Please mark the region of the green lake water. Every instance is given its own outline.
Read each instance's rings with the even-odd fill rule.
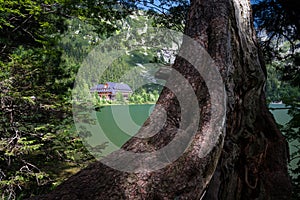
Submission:
[[[277,123],[283,125],[287,123],[291,118],[288,114],[288,108],[283,104],[270,104],[269,106],[270,110],[274,117]]]
[[[153,109],[154,105],[152,104],[147,104],[143,105],[121,105],[105,106],[101,108],[99,112],[96,112],[96,116],[98,120],[99,124],[95,126],[91,126],[90,129],[95,134],[89,139],[89,143],[94,146],[102,143],[103,142],[110,142],[110,143],[105,150],[104,155],[106,155],[118,149],[127,141],[138,132],[139,129],[151,113]],[[286,107],[282,104],[270,104],[270,110],[274,117],[276,122],[283,125],[288,122],[291,118],[288,114],[288,109],[281,109]],[[294,152],[298,143],[293,142],[289,144],[290,146],[290,152]],[[296,166],[296,160],[291,163],[292,168]]]
[[[83,127],[85,131],[91,134],[91,136],[87,137],[85,141],[89,146],[96,147],[96,146],[106,144],[105,148],[101,149],[101,153],[97,149],[95,150],[89,149],[93,155],[99,158],[98,155],[105,156],[117,150],[119,150],[122,145],[138,132],[139,129],[151,113],[154,107],[154,104],[146,104],[144,105],[120,105],[104,106],[100,108],[100,111],[96,112],[94,111],[88,114],[92,119],[96,119],[97,123],[86,123],[78,124],[79,127]]]
[[[102,129],[105,134],[110,141],[116,145],[121,146],[128,140],[137,133],[139,129],[151,113],[154,106],[154,104],[145,104],[143,105],[122,105],[104,106],[99,113],[97,111],[97,118]]]
[[[289,116],[288,113],[288,108],[283,104],[270,104],[270,110],[273,115],[275,119],[278,124],[285,125],[291,118],[290,114]],[[290,154],[291,154],[297,150],[298,147],[299,149],[299,143],[296,141],[291,141],[293,142],[289,142],[289,148]],[[292,160],[289,164],[290,169],[298,167],[297,162],[300,160],[298,159],[294,159],[296,160]]]
[[[100,126],[107,137],[114,143],[119,146],[123,144],[138,131],[139,127],[143,125],[144,122],[148,117],[153,110],[154,104],[145,104],[141,105],[121,105],[105,106],[100,109],[101,111],[96,114]],[[276,122],[283,125],[288,122],[292,118],[288,114],[288,109],[281,109],[286,107],[282,104],[270,104],[271,112],[274,116]]]

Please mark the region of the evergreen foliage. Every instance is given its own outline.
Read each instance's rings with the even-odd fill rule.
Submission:
[[[83,146],[81,140],[72,124],[70,92],[78,69],[82,60],[99,38],[105,38],[117,29],[116,21],[131,12],[126,4],[107,0],[99,2],[84,0],[69,1],[57,0],[30,1],[0,0],[0,59],[0,107],[0,136],[0,199],[22,199],[37,194],[45,193],[57,185],[65,178],[69,176],[67,170],[77,171],[93,159]],[[90,29],[94,29],[92,37],[80,41],[77,32],[84,31],[87,37]],[[71,31],[75,31],[74,35],[66,35]],[[84,26],[83,30],[79,30],[82,23]]]

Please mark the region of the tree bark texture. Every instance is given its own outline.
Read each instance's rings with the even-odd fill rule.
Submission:
[[[268,110],[265,99],[265,95],[264,88],[266,76],[266,70],[260,52],[256,38],[252,20],[250,2],[247,0],[234,0],[230,1],[226,0],[208,1],[199,0],[197,1],[192,1],[192,10],[189,15],[189,21],[187,27],[187,34],[198,39],[206,48],[219,67],[225,82],[228,100],[227,111],[227,123],[226,136],[221,158],[214,176],[211,182],[205,198],[210,200],[215,199],[289,199],[291,192],[291,185],[287,170],[288,150],[287,143],[277,127],[274,119]]]
[[[259,51],[252,23],[250,4],[249,0],[192,0],[186,26],[185,33],[203,46],[214,60],[220,72],[226,87],[227,102],[226,129],[222,129],[213,150],[204,157],[199,156],[204,138],[203,134],[206,130],[206,122],[215,117],[210,114],[211,104],[207,88],[201,75],[187,62],[183,59],[177,58],[173,67],[187,79],[198,97],[199,110],[201,117],[198,130],[190,146],[181,157],[169,165],[156,171],[131,173],[118,171],[98,162],[94,163],[70,178],[49,194],[33,198],[41,200],[56,199],[63,200],[86,199],[112,200],[127,199],[151,199],[155,200],[164,199],[185,199],[190,200],[203,198],[211,200],[216,199],[236,200],[241,199],[288,199],[291,192],[291,186],[287,171],[287,159],[288,151],[286,142],[276,126],[274,119],[268,110],[263,92],[266,76],[266,72]],[[166,145],[175,137],[180,121],[180,106],[176,97],[171,91],[165,87],[157,103],[161,105],[168,113],[167,121],[163,129],[153,137],[145,139],[133,138],[122,147],[125,150],[135,152],[151,152]],[[138,166],[142,164],[139,160],[131,160]]]

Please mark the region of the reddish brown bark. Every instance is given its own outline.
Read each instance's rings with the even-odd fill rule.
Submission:
[[[227,126],[225,143],[220,161],[216,172],[207,193],[206,199],[289,199],[291,192],[291,185],[287,170],[287,161],[288,151],[285,139],[277,128],[273,117],[268,110],[265,99],[264,92],[264,87],[266,76],[265,66],[261,57],[254,30],[251,15],[250,2],[246,1],[229,1],[225,0],[215,1],[203,1],[194,1],[192,7],[200,8],[188,17],[192,19],[190,23],[197,23],[193,26],[187,25],[188,32],[197,37],[194,29],[188,27],[197,27],[199,32],[200,40],[206,47],[209,53],[218,64],[223,75],[226,86],[228,96],[227,119]],[[193,15],[197,16],[197,20]]]

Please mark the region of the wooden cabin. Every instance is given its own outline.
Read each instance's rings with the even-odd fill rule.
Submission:
[[[102,99],[103,97],[107,100],[116,100],[116,95],[118,92],[122,94],[123,98],[126,100],[128,100],[129,95],[133,92],[131,88],[126,84],[124,83],[120,83],[108,82],[104,84],[99,84],[91,88],[90,91],[91,93],[97,92],[100,98]]]

